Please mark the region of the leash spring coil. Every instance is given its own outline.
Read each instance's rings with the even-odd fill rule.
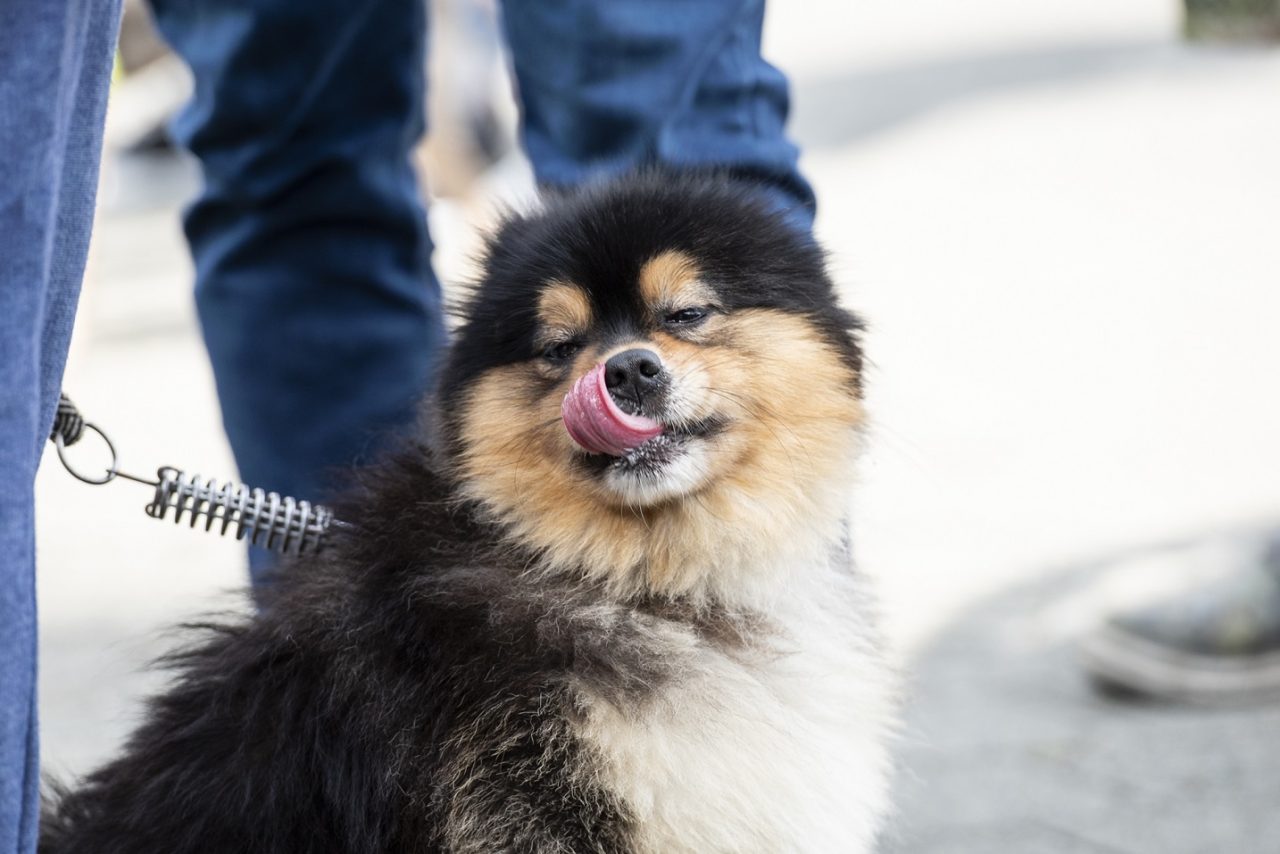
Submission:
[[[252,544],[285,554],[311,553],[319,550],[332,519],[332,512],[323,506],[231,482],[220,484],[214,479],[203,480],[199,475],[191,476],[172,467],[161,467],[157,473],[159,479],[153,501],[146,506],[147,515],[162,520],[172,510],[175,524],[181,524],[185,516],[189,518],[189,527],[194,528],[203,520],[204,530],[211,531],[216,525],[221,536],[234,526],[236,539],[246,539]]]
[[[72,475],[87,483],[103,485],[118,477],[155,487],[153,500],[144,508],[148,516],[163,520],[171,513],[176,525],[186,521],[192,529],[203,523],[204,531],[217,530],[223,536],[234,527],[236,539],[286,555],[320,552],[331,526],[344,526],[327,507],[239,484],[187,475],[184,471],[168,466],[160,467],[154,480],[131,475],[118,469],[116,451],[107,436],[94,424],[86,421],[64,393],[60,397],[50,438],[55,443],[61,462]],[[103,477],[91,477],[75,469],[65,456],[65,449],[81,440],[86,430],[96,433],[108,448],[111,459]]]

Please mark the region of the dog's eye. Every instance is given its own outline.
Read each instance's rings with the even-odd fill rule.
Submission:
[[[678,325],[692,325],[700,322],[707,317],[708,310],[704,308],[694,307],[678,310],[670,313],[665,316],[664,321],[669,324]]]
[[[562,362],[572,357],[582,349],[583,343],[571,340],[558,342],[550,345],[543,351],[544,358],[554,362]]]

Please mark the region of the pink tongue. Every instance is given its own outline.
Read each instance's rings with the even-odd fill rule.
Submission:
[[[589,452],[620,456],[648,440],[663,433],[664,429],[660,423],[646,417],[628,414],[619,409],[608,392],[604,377],[605,364],[599,364],[577,380],[572,389],[565,397],[562,406],[563,419],[567,430],[574,441]]]

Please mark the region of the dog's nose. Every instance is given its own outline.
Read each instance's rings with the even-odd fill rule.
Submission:
[[[634,348],[614,355],[605,364],[605,383],[607,388],[614,397],[630,402],[638,406],[644,399],[660,389],[665,381],[665,373],[661,360],[657,354],[647,349]]]

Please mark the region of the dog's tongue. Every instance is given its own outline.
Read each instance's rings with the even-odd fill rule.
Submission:
[[[604,375],[604,364],[600,364],[576,381],[572,389],[565,397],[562,406],[563,421],[572,439],[587,451],[614,456],[622,456],[645,441],[663,433],[664,427],[655,420],[623,412],[613,401],[606,387]]]

